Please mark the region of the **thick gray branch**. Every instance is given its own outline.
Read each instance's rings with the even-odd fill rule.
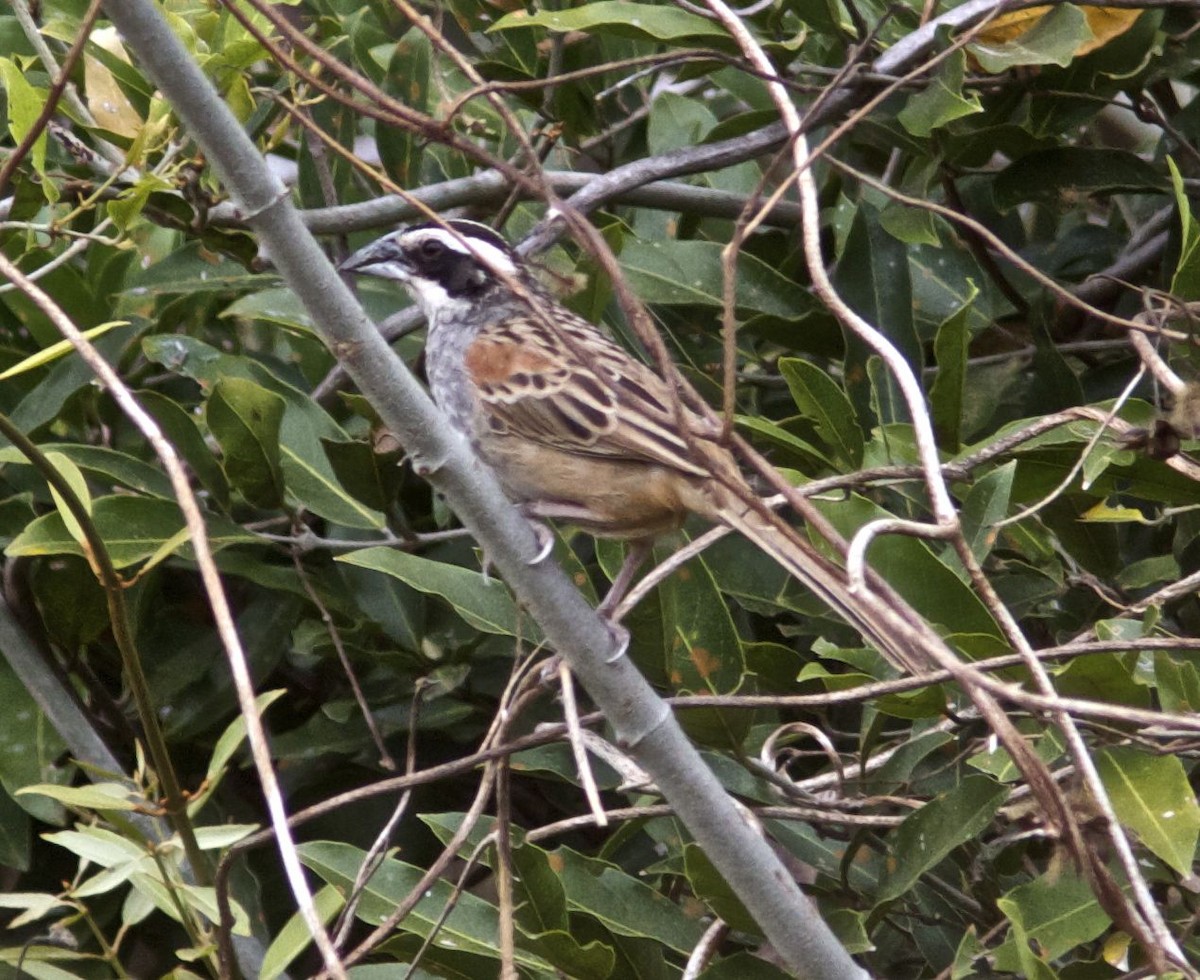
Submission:
[[[390,195],[359,203],[302,211],[302,221],[316,235],[339,234],[385,227],[423,217],[424,213],[413,201],[417,201],[434,211],[441,212],[465,206],[476,207],[502,203],[512,192],[511,184],[496,170],[487,170],[471,176],[413,190],[406,198]],[[726,191],[676,182],[663,181],[628,189],[612,199],[613,203],[685,212],[710,217],[736,219],[746,206],[747,196]],[[544,178],[559,196],[578,192],[596,180],[598,175],[563,171],[545,171]],[[768,225],[793,227],[801,221],[799,205],[782,200],[770,209],[765,220]],[[243,224],[236,206],[227,202],[211,208],[207,219],[214,225]]]

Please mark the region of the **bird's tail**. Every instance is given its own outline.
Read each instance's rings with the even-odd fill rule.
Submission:
[[[711,492],[710,503],[714,508],[711,518],[741,533],[844,618],[898,668],[910,674],[920,674],[930,669],[929,657],[924,651],[919,629],[909,620],[903,617],[886,596],[874,590],[851,590],[845,570],[821,552],[794,527],[764,504],[747,502],[731,491],[719,485]]]

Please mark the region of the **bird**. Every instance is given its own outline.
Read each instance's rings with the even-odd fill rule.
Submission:
[[[431,395],[450,421],[494,472],[506,494],[533,520],[569,523],[595,536],[631,542],[627,558],[599,609],[610,616],[656,537],[681,526],[691,514],[742,533],[872,640],[899,668],[917,673],[921,666],[909,643],[882,628],[847,583],[845,571],[803,538],[786,520],[758,502],[722,436],[721,425],[681,406],[669,383],[595,325],[561,304],[503,236],[483,223],[462,219],[437,219],[400,228],[355,251],[338,266],[344,272],[399,281],[428,321],[424,364]]]

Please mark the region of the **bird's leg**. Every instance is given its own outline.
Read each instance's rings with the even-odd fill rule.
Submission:
[[[641,538],[631,541],[625,559],[606,596],[597,608],[597,612],[605,619],[614,625],[618,622],[615,613],[618,606],[628,591],[636,573],[651,553],[652,545],[652,538]]]

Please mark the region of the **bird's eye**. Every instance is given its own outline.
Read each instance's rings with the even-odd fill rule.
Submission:
[[[419,248],[420,253],[423,258],[432,260],[441,257],[445,251],[445,245],[436,239],[428,238],[421,242]]]

